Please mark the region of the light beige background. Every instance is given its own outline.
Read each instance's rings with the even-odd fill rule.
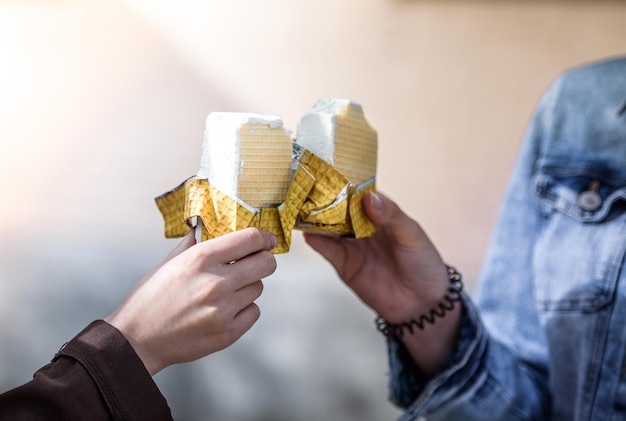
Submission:
[[[177,241],[162,239],[162,222],[152,199],[197,172],[205,117],[210,111],[243,111],[282,115],[286,126],[295,129],[299,117],[321,97],[343,97],[359,101],[379,136],[378,186],[424,226],[444,256],[462,271],[473,290],[511,166],[534,104],[552,79],[565,68],[584,62],[623,53],[626,36],[626,2],[542,1],[279,0],[249,1],[62,0],[0,1],[0,284],[0,376],[3,390],[25,380],[66,340],[92,319],[106,316],[132,285]],[[372,314],[357,301],[322,260],[306,248],[297,232],[292,252],[279,258],[279,270],[265,282],[261,321],[242,340],[227,350],[197,363],[171,368],[157,377],[178,419],[233,419],[242,420],[393,419],[399,412],[386,402],[386,360],[383,342],[372,327]]]

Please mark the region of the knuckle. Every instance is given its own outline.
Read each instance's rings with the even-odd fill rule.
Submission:
[[[264,238],[262,233],[259,229],[251,227],[252,228],[246,228],[244,231],[247,238],[247,240],[256,245],[256,244],[261,245],[264,243]]]
[[[271,274],[276,270],[277,266],[277,262],[275,257],[272,253],[268,251],[265,251],[261,253],[262,257],[262,261],[267,273],[267,275]]]
[[[215,252],[212,243],[206,242],[200,247],[194,247],[195,253],[195,261],[199,263],[209,260],[211,260]]]
[[[248,308],[250,313],[250,323],[246,330],[248,330],[260,317],[260,312],[261,314],[260,307],[255,303],[251,303]]]
[[[223,298],[226,293],[225,283],[222,278],[216,278],[212,276],[206,278],[205,281],[200,284],[201,286],[200,294],[204,297],[204,301],[210,302],[214,301],[218,302]]]
[[[252,303],[252,307],[253,315],[255,316],[254,321],[258,320],[258,319],[260,316],[261,312],[260,308],[256,303]]]
[[[250,294],[249,298],[250,304],[253,304],[254,300],[258,299],[261,295],[264,289],[264,285],[263,284],[261,280],[254,282],[251,286]]]
[[[218,326],[218,330],[223,333],[227,333],[232,331],[232,325],[233,321],[232,319],[232,315],[222,309],[217,310],[213,316],[213,323]]]

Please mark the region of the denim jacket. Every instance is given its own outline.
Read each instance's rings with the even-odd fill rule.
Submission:
[[[571,69],[556,79],[540,100],[526,135],[510,181],[483,271],[475,304],[466,294],[458,343],[453,355],[434,378],[423,380],[400,343],[389,340],[391,400],[407,409],[401,420],[626,420],[626,271],[622,270],[626,245],[626,57]]]

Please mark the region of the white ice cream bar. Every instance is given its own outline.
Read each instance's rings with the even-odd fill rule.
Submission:
[[[300,121],[297,128],[297,143],[331,164],[352,182],[361,183],[368,180],[376,175],[377,153],[377,133],[369,124],[365,118],[361,105],[346,99],[321,99],[316,104],[314,108],[305,114]]]
[[[200,168],[197,177],[207,179],[216,189],[253,207],[281,204],[285,199],[291,178],[292,142],[290,134],[283,126],[282,119],[278,116],[242,113],[213,112],[207,117]]]

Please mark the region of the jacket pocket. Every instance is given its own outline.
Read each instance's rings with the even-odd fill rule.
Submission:
[[[538,309],[542,311],[563,311],[594,312],[606,306],[613,299],[626,243],[626,177],[609,168],[594,164],[556,164],[543,162],[533,180],[533,187],[541,206],[543,223],[538,233],[533,262],[535,298]]]

